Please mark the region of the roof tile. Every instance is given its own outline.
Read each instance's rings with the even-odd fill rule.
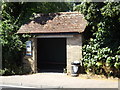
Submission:
[[[35,18],[33,19],[29,22],[21,26],[17,33],[57,33],[72,32],[79,32],[79,33],[83,32],[86,26],[87,22],[84,18],[84,16],[78,12],[62,12],[58,13],[52,13],[46,14],[40,13],[42,14],[37,14],[33,17]]]

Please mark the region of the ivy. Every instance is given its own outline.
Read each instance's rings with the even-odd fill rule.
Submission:
[[[116,2],[100,2],[102,3],[93,2],[87,3],[89,2],[85,2],[80,4],[76,6],[75,6],[74,10],[78,10],[79,11],[83,14],[84,14],[85,18],[88,22],[88,26],[87,26],[85,31],[84,33],[84,37],[86,40],[84,41],[83,50],[83,64],[85,68],[86,72],[90,72],[96,74],[103,74],[107,76],[111,76],[110,75],[119,77],[120,75],[120,57],[119,59],[120,51],[120,42],[119,38],[120,34],[120,17],[119,19],[120,13],[120,4]]]

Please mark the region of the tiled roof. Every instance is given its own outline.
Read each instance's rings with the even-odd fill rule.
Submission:
[[[33,17],[35,18],[33,19],[29,22],[21,26],[21,27],[18,31],[18,33],[57,33],[72,32],[79,32],[79,33],[83,32],[86,26],[87,22],[84,18],[85,17],[81,14],[77,12],[59,12],[61,13],[57,13],[41,14],[43,13],[39,14],[37,14]]]

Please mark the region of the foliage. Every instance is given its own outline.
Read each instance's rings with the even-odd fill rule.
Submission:
[[[84,42],[83,49],[83,63],[87,72],[90,72],[96,74],[104,74],[108,76],[110,76],[110,75],[119,77],[120,69],[120,58],[118,57],[120,54],[120,42],[119,38],[120,34],[120,8],[120,3],[114,2],[108,2],[102,3],[104,2],[99,3],[95,2],[90,2],[92,3],[84,2],[86,3],[81,3],[74,8],[76,10],[81,11],[82,14],[84,14],[85,18],[88,22],[88,25],[86,29],[84,34],[85,38],[86,39],[88,39]]]
[[[23,52],[25,49],[25,41],[31,36],[29,35],[18,35],[17,32],[21,25],[25,23],[32,17],[33,13],[47,13],[52,12],[67,11],[71,9],[72,4],[68,3],[61,3],[43,2],[39,2],[41,3],[36,2],[32,3],[34,2],[3,2],[2,5],[2,18],[3,16],[0,26],[0,30],[1,36],[0,41],[3,47],[3,66],[4,70],[6,67],[6,71],[5,74],[18,74],[22,73],[22,56],[24,55]]]
[[[5,75],[5,70],[0,69],[0,75],[1,77],[4,73]]]

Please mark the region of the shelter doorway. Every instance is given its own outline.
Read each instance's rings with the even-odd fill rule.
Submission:
[[[66,38],[38,38],[37,41],[37,64],[38,72],[63,72],[63,69],[66,68]]]

